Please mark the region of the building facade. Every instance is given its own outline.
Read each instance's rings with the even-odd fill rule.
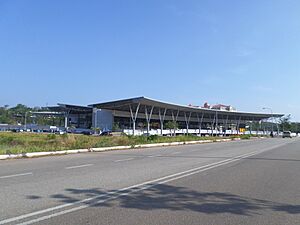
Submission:
[[[240,112],[228,107],[224,110],[221,108],[203,108],[190,106],[186,106],[159,101],[144,97],[139,97],[135,98],[125,99],[120,100],[100,103],[90,105],[91,108],[105,110],[105,114],[110,114],[109,119],[110,118],[111,127],[116,127],[128,134],[159,134],[164,135],[170,133],[170,122],[176,125],[176,129],[178,133],[208,134],[209,133],[239,133],[240,130],[245,130],[248,124],[250,124],[247,130],[251,130],[251,125],[253,122],[257,122],[271,118],[278,118],[283,116],[283,114],[256,113],[246,112]],[[165,126],[168,124],[168,128]]]

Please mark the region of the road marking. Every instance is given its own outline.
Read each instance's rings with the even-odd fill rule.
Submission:
[[[22,176],[31,175],[34,173],[30,172],[28,173],[24,173],[11,175],[1,176],[0,179],[10,178]]]
[[[116,160],[113,162],[120,162],[129,161],[134,159],[136,158],[128,158],[126,159]]]
[[[157,157],[161,157],[163,155],[149,155],[151,156],[146,156],[150,158]]]
[[[92,166],[95,164],[86,164],[82,165],[74,166],[67,167],[64,169],[72,169],[86,167]]]
[[[157,185],[165,183],[185,177],[211,169],[234,162],[257,154],[263,151],[257,151],[241,155],[224,160],[202,166],[191,169],[181,172],[173,174],[163,177],[138,184],[127,187],[100,195],[78,201],[77,202],[69,203],[46,209],[15,217],[7,219],[0,221],[0,225],[17,221],[38,215],[43,214],[60,209],[68,207],[75,206],[79,204],[91,201],[99,198],[108,196],[115,195],[106,199],[98,201],[97,203],[103,203],[103,202],[117,198],[121,196],[128,195],[131,193],[147,189]],[[22,225],[35,223],[41,221],[48,219],[71,212],[90,207],[87,203],[84,205],[75,207],[70,209],[62,210],[62,211],[38,218],[21,223]],[[124,191],[128,191],[127,193],[123,193]]]
[[[225,160],[200,167],[189,170],[187,170],[191,172],[184,171],[176,174],[171,175],[151,181],[146,182],[121,189],[94,197],[94,199],[96,199],[100,197],[104,197],[112,195],[116,195],[115,196],[109,197],[106,199],[100,200],[93,204],[98,204],[103,203],[110,200],[116,199],[122,196],[126,196],[131,194],[137,192],[148,189],[152,187],[172,181],[186,177],[198,173],[224,165],[252,156],[258,154],[257,150],[256,152],[245,154],[244,155]],[[65,210],[45,216],[38,218],[22,223],[18,224],[21,225],[27,225],[35,223],[65,214],[83,209],[87,208],[90,206],[87,204],[84,205]],[[167,177],[172,177],[168,179],[163,179]],[[123,192],[129,190],[128,192],[123,193]],[[199,171],[199,168],[203,168],[201,169]],[[151,184],[155,182],[157,183],[153,184]],[[176,176],[179,175],[181,176]]]

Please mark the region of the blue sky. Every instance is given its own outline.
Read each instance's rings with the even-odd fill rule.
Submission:
[[[261,107],[270,107],[275,111],[293,115],[293,119],[300,121],[300,103],[299,99],[300,73],[300,0],[253,0],[249,1],[231,0],[187,0],[183,1],[169,0],[128,1],[100,0],[95,1],[57,0],[1,0],[0,5],[0,105],[21,103],[33,106],[53,105],[58,102],[78,104],[87,104],[129,97],[144,96],[176,103],[201,105],[205,102],[230,104],[244,111],[263,111]]]

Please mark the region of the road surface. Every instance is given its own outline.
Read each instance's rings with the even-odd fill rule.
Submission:
[[[291,225],[300,224],[300,139],[280,139],[275,138],[223,143],[219,143],[145,149],[138,149],[38,158],[0,161],[0,224],[113,224],[144,225],[207,224],[266,224]]]

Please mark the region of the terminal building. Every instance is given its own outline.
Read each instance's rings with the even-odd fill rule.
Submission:
[[[64,116],[65,128],[72,127],[79,129],[93,129],[97,128],[102,131],[110,131],[115,130],[123,132],[127,134],[138,135],[148,134],[155,135],[168,135],[174,132],[178,134],[195,134],[199,135],[214,134],[223,134],[227,135],[248,132],[257,133],[258,131],[252,130],[252,124],[270,119],[277,119],[285,115],[284,114],[270,113],[263,113],[241,112],[230,106],[222,105],[221,104],[211,107],[207,104],[203,107],[188,105],[187,106],[160,101],[144,97],[131,98],[93,104],[86,106],[81,106],[62,104],[58,104],[57,106],[49,107],[50,111],[57,112]],[[176,129],[170,129],[170,124],[176,124]]]

